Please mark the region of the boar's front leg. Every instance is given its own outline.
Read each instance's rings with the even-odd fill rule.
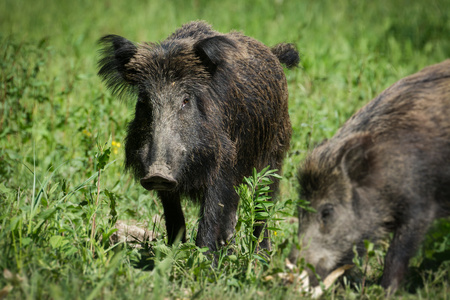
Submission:
[[[208,247],[212,252],[229,242],[233,235],[236,222],[236,212],[238,205],[239,197],[233,187],[232,183],[219,180],[206,189],[201,209],[201,217],[199,225],[196,243],[198,247]]]
[[[384,270],[380,285],[391,293],[393,293],[397,289],[401,281],[404,277],[408,269],[409,260],[415,254],[425,235],[429,227],[430,223],[428,219],[425,216],[421,219],[411,217],[407,223],[400,226],[395,232],[391,243],[385,258]],[[417,212],[417,214],[426,214],[423,212]]]
[[[176,193],[165,192],[159,191],[158,194],[162,202],[163,206],[165,219],[168,238],[168,244],[171,245],[175,242],[177,238],[181,238],[182,243],[186,241],[185,225],[185,221],[181,205],[180,199],[180,195]]]

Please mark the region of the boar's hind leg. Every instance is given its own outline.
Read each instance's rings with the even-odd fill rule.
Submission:
[[[394,292],[398,287],[407,271],[410,258],[414,255],[419,246],[422,241],[424,236],[430,225],[429,221],[411,218],[409,222],[397,228],[385,258],[384,271],[381,281],[381,285],[386,289],[390,289],[390,293]]]
[[[179,194],[167,192],[158,192],[163,205],[165,219],[169,245],[173,244],[176,240],[181,238],[182,243],[186,241],[185,226],[185,222],[183,212],[181,207],[180,198]]]
[[[198,247],[208,247],[211,251],[215,251],[222,246],[226,245],[232,239],[236,222],[236,212],[239,200],[239,196],[234,189],[232,184],[227,182],[220,181],[210,186],[206,189],[201,209],[201,217],[199,225],[196,243]]]
[[[266,222],[265,220],[263,221],[258,221],[261,222],[261,223],[254,227],[254,230],[253,235],[257,238],[259,238],[264,228],[264,236],[261,242],[257,246],[256,250],[258,253],[259,249],[265,249],[270,250],[270,246],[269,233],[267,229],[266,228]]]

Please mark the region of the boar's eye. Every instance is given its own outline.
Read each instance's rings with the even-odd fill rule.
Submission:
[[[182,102],[181,108],[184,108],[189,102],[190,101],[188,97],[185,97]]]
[[[320,218],[322,222],[326,225],[329,222],[333,215],[334,211],[333,205],[328,203],[328,204],[323,205],[321,209],[320,210]]]

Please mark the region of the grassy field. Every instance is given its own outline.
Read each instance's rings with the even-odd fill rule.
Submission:
[[[196,0],[110,1],[2,0],[0,4],[0,268],[0,298],[7,293],[7,299],[166,299],[289,299],[302,297],[292,284],[285,284],[276,274],[287,271],[284,262],[294,241],[296,228],[294,203],[297,199],[296,168],[308,150],[323,139],[332,136],[343,122],[360,107],[397,80],[428,65],[442,61],[450,56],[450,0],[413,1],[401,0],[362,1],[352,0],[314,1],[282,0],[216,1]],[[183,23],[199,19],[207,20],[218,31],[239,30],[269,45],[285,41],[296,44],[301,53],[301,68],[286,71],[290,93],[290,113],[294,132],[290,151],[285,161],[280,195],[270,225],[279,228],[272,233],[273,249],[267,262],[248,251],[248,233],[253,221],[248,216],[248,207],[242,207],[234,255],[220,255],[220,266],[212,269],[210,260],[194,244],[198,207],[189,201],[183,201],[190,242],[170,248],[164,245],[165,231],[161,203],[123,171],[123,144],[127,124],[133,116],[133,103],[121,102],[112,97],[96,75],[97,41],[104,34],[114,33],[135,41],[161,41]],[[405,285],[395,296],[402,299],[450,299],[450,221],[444,220],[436,223],[418,255],[411,261],[411,271]],[[325,293],[325,299],[383,298],[385,292],[376,284],[380,274],[388,240],[370,252],[369,258],[355,258],[355,267],[351,275]],[[155,234],[155,239],[142,250],[123,245],[112,245],[109,241],[117,219],[139,221]]]

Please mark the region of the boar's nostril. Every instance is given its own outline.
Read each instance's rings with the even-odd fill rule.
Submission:
[[[167,191],[172,190],[176,187],[177,183],[177,182],[173,177],[166,175],[160,174],[155,174],[149,175],[145,177],[140,179],[140,182],[143,187],[148,190],[158,190]]]

